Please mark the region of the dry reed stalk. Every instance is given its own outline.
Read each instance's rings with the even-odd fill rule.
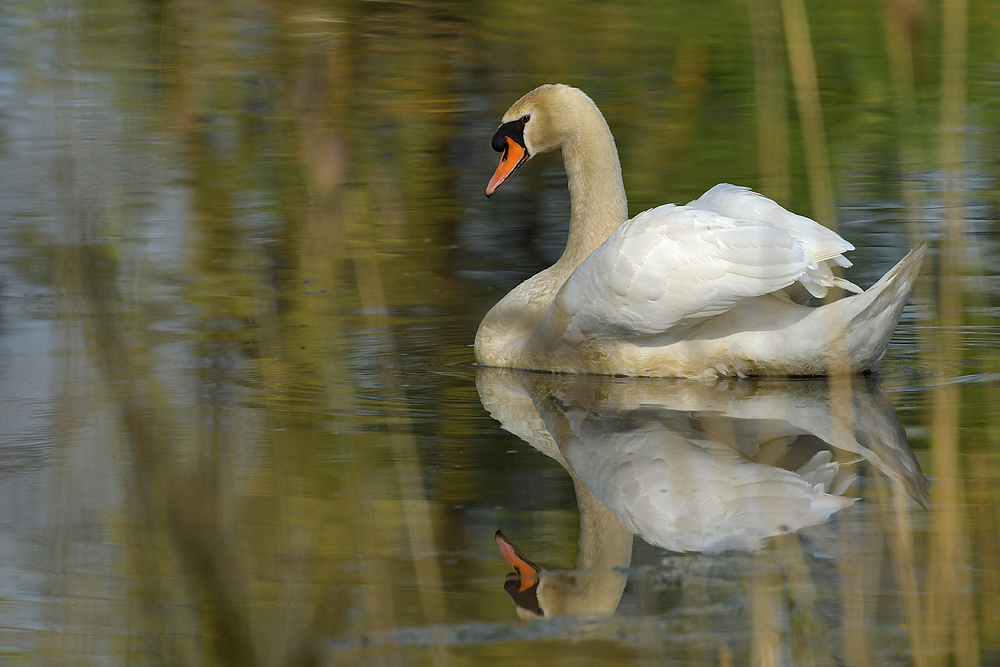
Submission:
[[[921,227],[925,216],[925,194],[921,179],[923,153],[916,134],[916,94],[914,68],[914,46],[910,29],[911,22],[920,16],[916,4],[886,0],[884,18],[890,78],[898,127],[904,210],[904,220],[907,225],[911,246],[919,243],[924,236]],[[905,489],[894,479],[891,483],[891,506],[887,495],[888,491],[884,482],[878,496],[882,507],[889,539],[889,552],[898,589],[902,599],[910,646],[910,656],[915,667],[927,667],[929,663],[929,649],[925,614],[921,604],[921,588],[918,582],[918,571],[913,532]],[[933,340],[926,327],[917,327],[920,353],[927,366],[935,365],[932,358]],[[933,299],[930,281],[918,281],[914,292],[919,302],[930,303]]]
[[[859,666],[872,664],[867,629],[870,623],[870,606],[865,603],[870,592],[866,588],[867,583],[865,573],[873,564],[867,560],[867,550],[862,548],[862,536],[852,535],[850,539],[841,540],[838,567],[840,574],[842,649],[846,664]]]
[[[912,3],[887,0],[885,4],[885,28],[890,77],[897,123],[902,179],[903,199],[911,246],[919,244],[925,237],[918,224],[925,219],[925,193],[921,181],[921,173],[924,166],[917,127],[915,76],[913,63],[915,55],[910,26],[913,22],[921,19],[922,15]],[[922,280],[915,286],[921,300],[930,301],[929,284]]]
[[[917,567],[907,494],[902,483],[898,479],[876,476],[875,481],[875,496],[878,501],[884,528],[887,537],[889,554],[898,591],[902,600],[903,616],[910,644],[910,657],[915,667],[926,667],[926,659],[923,630],[923,616],[921,608],[921,593],[918,583]]]
[[[834,206],[832,181],[827,151],[824,125],[813,51],[804,0],[781,0],[781,5],[790,65],[800,119],[814,217],[828,228],[836,230],[837,224]]]
[[[982,639],[985,646],[996,646],[1000,641],[1000,495],[997,483],[997,453],[995,434],[989,441],[992,446],[989,452],[976,452],[970,463],[971,475],[971,505],[976,508],[976,553],[978,560],[978,577],[977,588],[980,593],[979,620],[982,630]]]
[[[748,8],[754,55],[754,88],[756,103],[757,129],[757,159],[761,193],[779,202],[787,202],[790,196],[789,154],[790,148],[788,121],[785,103],[786,81],[777,5],[771,0],[749,0]]]
[[[791,610],[789,622],[791,655],[791,661],[795,664],[811,665],[818,667],[834,664],[829,645],[826,640],[827,632],[822,623],[823,616],[818,608],[819,596],[804,554],[799,536],[793,533],[779,536],[774,540],[778,559],[787,580],[788,604]]]
[[[946,0],[943,4],[943,58],[940,161],[943,177],[944,230],[939,280],[940,336],[937,357],[939,380],[932,393],[931,440],[935,479],[930,558],[931,568],[927,617],[928,656],[932,665],[946,664],[950,653],[961,667],[979,664],[978,640],[971,591],[971,577],[967,559],[969,540],[966,532],[964,491],[960,460],[960,393],[956,378],[962,353],[962,301],[960,256],[964,234],[962,180],[964,107],[966,91],[967,15],[966,0]]]
[[[354,264],[358,290],[368,328],[382,333],[392,358],[381,366],[386,378],[386,400],[384,405],[393,457],[403,498],[403,515],[415,567],[418,592],[425,618],[440,629],[446,620],[446,606],[440,569],[436,556],[437,551],[433,533],[433,522],[425,492],[417,448],[402,386],[396,352],[387,315],[388,305],[376,259],[370,257],[356,257]],[[452,665],[451,655],[439,632],[432,632],[431,661],[436,665]]]
[[[789,658],[783,649],[782,634],[783,616],[781,598],[781,577],[772,559],[766,553],[770,547],[766,547],[754,555],[753,571],[749,587],[752,608],[751,631],[751,663],[757,667],[771,667],[788,663]]]

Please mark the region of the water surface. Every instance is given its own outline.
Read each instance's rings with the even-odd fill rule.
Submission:
[[[788,48],[803,32],[775,3],[661,4],[208,3],[15,2],[0,14],[0,662],[36,664],[437,664],[603,660],[689,664],[994,664],[1000,654],[1000,536],[997,383],[998,110],[1000,6],[989,0],[968,7],[968,44],[946,42],[939,6],[807,5],[822,135],[804,109]],[[713,385],[708,405],[690,402],[709,389],[622,379],[582,389],[528,376],[507,389],[536,428],[520,433],[487,397],[470,348],[481,316],[506,290],[559,257],[569,202],[558,155],[532,160],[489,201],[482,195],[497,158],[488,145],[504,109],[533,86],[554,80],[583,87],[605,112],[619,146],[632,215],[664,201],[687,202],[720,180],[753,186],[791,208],[830,223],[857,246],[847,278],[868,287],[920,239],[932,250],[877,378],[832,390],[826,382],[778,388],[751,380]],[[843,507],[822,519],[687,552],[652,532],[627,541],[606,512],[628,514],[601,472],[616,446],[635,446],[637,432],[658,443],[694,440],[794,476],[822,449],[843,469]],[[625,585],[611,615],[565,615],[522,621],[504,588],[509,570],[493,536],[499,528],[535,563],[555,571],[575,568],[589,511],[606,517],[600,534],[631,554],[597,573]],[[746,444],[779,422],[774,413],[727,413],[769,401],[789,421],[802,394],[829,414],[850,405],[852,417],[831,436],[781,431],[790,452]],[[967,83],[956,107],[946,104],[949,61],[957,52]],[[961,160],[948,163],[943,136],[957,126]],[[583,588],[594,568],[575,573]]]

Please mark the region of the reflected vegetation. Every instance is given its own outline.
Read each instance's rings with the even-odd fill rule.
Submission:
[[[1000,4],[918,2],[574,3],[170,2],[13,0],[0,9],[0,663],[226,665],[463,664],[585,660],[679,664],[993,664],[1000,654],[1000,430],[997,304]],[[497,159],[488,145],[502,111],[524,91],[551,80],[582,87],[601,105],[618,143],[631,214],[666,201],[689,201],[720,180],[745,184],[832,225],[855,243],[853,283],[870,284],[910,247],[928,241],[927,262],[876,380],[804,382],[782,416],[748,429],[754,410],[788,404],[788,392],[756,381],[715,387],[633,398],[622,384],[540,376],[501,382],[516,398],[502,430],[480,401],[471,344],[482,314],[509,288],[553,261],[563,242],[568,206],[559,159],[536,160],[489,203],[481,194]],[[771,528],[737,538],[757,551],[685,552],[679,529],[632,542],[644,515],[615,494],[616,447],[645,433],[649,440],[743,470],[777,475],[825,502],[823,522],[771,518]],[[533,562],[554,567],[607,563],[604,582],[542,574],[564,597],[600,590],[602,617],[565,616],[524,623],[513,615],[494,535],[499,527]],[[589,555],[579,545],[614,541],[617,553]],[[663,457],[665,474],[684,459]]]

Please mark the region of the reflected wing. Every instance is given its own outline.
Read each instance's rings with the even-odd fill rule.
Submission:
[[[623,224],[583,262],[562,287],[546,316],[548,330],[568,343],[577,343],[587,336],[647,337],[669,335],[701,320],[725,312],[742,299],[764,295],[786,287],[801,279],[816,263],[790,234],[765,222],[729,218],[713,211],[666,205],[645,212]]]
[[[698,429],[684,413],[658,412],[659,419],[643,419],[642,413],[631,412],[628,419],[594,416],[570,409],[566,414],[578,438],[560,445],[568,463],[602,503],[612,510],[627,527],[647,541],[673,551],[717,552],[731,549],[756,550],[763,539],[824,522],[835,513],[851,505],[854,500],[827,493],[827,484],[811,471],[796,472],[752,461]]]

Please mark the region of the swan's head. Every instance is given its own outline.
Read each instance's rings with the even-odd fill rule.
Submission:
[[[579,124],[579,109],[587,108],[597,109],[591,99],[579,89],[560,84],[546,84],[529,92],[508,109],[492,140],[492,148],[501,154],[501,161],[487,187],[486,192],[487,198],[522,164],[533,156],[559,148]]]
[[[499,530],[495,533],[495,538],[503,556],[515,571],[508,575],[504,588],[514,601],[518,615],[523,619],[538,618],[546,615],[542,608],[538,595],[541,581],[539,576],[541,569],[523,556],[518,548],[514,545]]]
[[[605,569],[590,571],[562,572],[544,571],[522,555],[519,549],[498,530],[495,537],[502,554],[515,571],[508,575],[504,588],[515,602],[517,615],[523,620],[553,617],[568,614],[591,617],[603,617],[611,615],[616,609],[625,584],[625,575],[614,569]]]

